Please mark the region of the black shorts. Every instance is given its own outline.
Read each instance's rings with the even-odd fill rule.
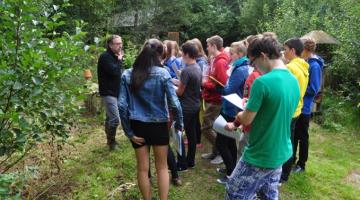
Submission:
[[[135,136],[141,137],[145,139],[145,143],[143,145],[139,145],[130,140],[134,149],[141,147],[145,145],[151,146],[154,145],[168,145],[169,143],[169,134],[168,123],[166,122],[144,122],[136,120],[130,120],[130,124],[131,128],[133,131]]]

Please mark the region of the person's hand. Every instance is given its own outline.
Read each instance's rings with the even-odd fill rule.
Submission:
[[[183,128],[177,128],[176,131],[178,131],[183,132]]]
[[[243,98],[242,101],[242,105],[245,109],[248,99],[249,98]]]
[[[145,139],[141,137],[133,136],[132,138],[131,136],[131,141],[135,143],[135,144],[142,145],[144,142],[145,144]]]
[[[180,85],[180,81],[178,79],[172,78],[171,80],[175,86],[179,86]]]
[[[226,124],[224,128],[225,130],[230,131],[234,131],[236,128],[237,130],[237,128],[233,122],[230,122]]]
[[[123,55],[121,51],[117,54],[116,55],[118,59],[118,60],[122,60],[123,59]]]

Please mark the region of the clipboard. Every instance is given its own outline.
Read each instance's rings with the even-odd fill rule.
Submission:
[[[223,84],[215,78],[213,76],[209,76],[209,78],[217,84],[223,87],[224,87],[224,84]]]

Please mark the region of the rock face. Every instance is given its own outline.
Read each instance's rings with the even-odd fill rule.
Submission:
[[[360,189],[360,169],[356,169],[358,170],[355,170],[352,172],[347,176],[345,181],[348,183],[349,183]]]

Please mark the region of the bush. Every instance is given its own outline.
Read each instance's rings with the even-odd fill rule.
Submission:
[[[89,52],[96,47],[86,46],[82,40],[87,34],[81,31],[84,23],[78,21],[74,36],[64,32],[57,32],[58,28],[65,24],[61,19],[65,16],[61,11],[70,4],[55,5],[49,4],[53,1],[27,0],[11,0],[9,1],[0,1],[0,41],[1,45],[0,50],[0,98],[0,155],[1,191],[7,191],[6,186],[11,180],[15,180],[14,176],[6,174],[14,165],[25,157],[29,151],[39,143],[46,142],[53,145],[56,150],[58,146],[65,142],[69,135],[70,127],[75,123],[81,108],[78,103],[82,96],[83,91],[82,70],[94,64],[92,59],[95,59]],[[1,197],[7,196],[4,192]],[[10,192],[10,196],[14,193]]]
[[[327,82],[331,90],[335,91],[339,95],[346,99],[350,99],[353,105],[360,103],[360,89],[359,85],[360,79],[360,69],[358,65],[360,57],[360,53],[358,50],[360,47],[359,37],[360,39],[360,5],[359,1],[352,0],[340,1],[328,1],[306,2],[294,0],[285,0],[280,2],[274,11],[267,8],[269,4],[264,4],[263,8],[265,19],[259,19],[260,31],[272,31],[277,33],[281,41],[285,40],[292,37],[299,37],[313,30],[323,30],[336,38],[340,43],[340,45],[335,45],[331,48],[332,52],[325,52],[332,56],[331,60],[324,60],[328,64],[327,73]]]

